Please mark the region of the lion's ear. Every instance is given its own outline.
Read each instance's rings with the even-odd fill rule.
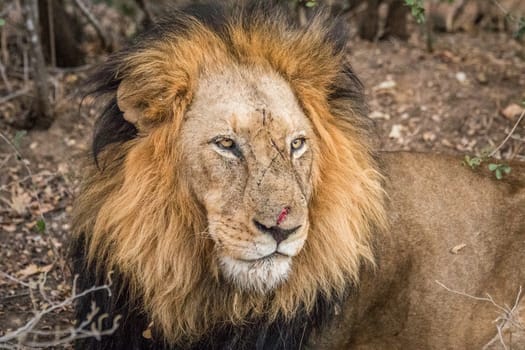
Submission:
[[[124,119],[130,123],[138,127],[141,116],[143,112],[143,108],[141,108],[141,104],[136,95],[131,93],[131,87],[124,81],[120,83],[117,92],[117,104],[119,108],[123,113]]]

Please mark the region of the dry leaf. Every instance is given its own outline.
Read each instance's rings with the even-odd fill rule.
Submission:
[[[390,133],[389,134],[389,138],[398,139],[402,138],[401,137],[401,132],[404,128],[402,125],[398,124],[394,124],[391,129]]]
[[[458,254],[460,250],[461,250],[466,247],[466,244],[462,243],[463,244],[460,244],[452,248],[450,251],[452,254]]]
[[[369,118],[372,119],[377,120],[379,119],[384,120],[390,120],[390,118],[391,118],[389,114],[378,111],[373,111],[369,114]]]
[[[1,226],[3,231],[11,233],[16,231],[17,227],[15,224],[6,224]]]
[[[11,196],[10,200],[2,199],[5,203],[9,205],[11,209],[21,216],[25,215],[27,211],[28,207],[32,200],[31,196],[26,192],[19,186],[13,186],[11,192]]]
[[[381,83],[373,88],[374,91],[385,90],[391,89],[396,87],[397,85],[397,83],[395,81],[391,80],[386,80]]]
[[[525,109],[520,106],[519,105],[514,103],[509,105],[501,111],[501,114],[506,118],[512,121],[514,120],[525,111]]]
[[[26,278],[33,275],[41,273],[45,273],[49,272],[52,268],[54,264],[51,264],[40,267],[34,264],[30,264],[25,268],[19,271],[18,274],[21,278]]]

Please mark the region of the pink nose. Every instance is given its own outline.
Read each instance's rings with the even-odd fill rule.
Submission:
[[[277,225],[280,225],[287,217],[290,210],[290,208],[288,207],[284,207],[281,211],[277,219]]]

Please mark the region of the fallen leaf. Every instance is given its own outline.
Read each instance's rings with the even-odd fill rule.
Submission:
[[[374,91],[385,90],[391,89],[397,86],[397,84],[395,81],[391,80],[387,80],[382,82],[373,88]]]
[[[37,265],[34,264],[30,264],[25,268],[19,271],[18,274],[21,278],[25,278],[36,274],[39,273],[39,269]]]
[[[401,133],[404,128],[402,125],[398,124],[394,124],[391,129],[390,133],[389,134],[389,138],[398,139],[402,138],[401,137]]]
[[[52,268],[53,264],[46,265],[40,267],[35,264],[30,264],[25,268],[17,272],[21,279],[22,278],[26,278],[33,275],[40,273],[45,273],[49,272]]]
[[[501,111],[501,114],[506,118],[512,121],[514,120],[525,111],[525,108],[522,107],[517,104],[514,103],[509,105]]]
[[[1,226],[3,231],[11,233],[16,231],[17,227],[15,224],[6,224]]]
[[[460,244],[452,248],[450,251],[452,254],[458,254],[460,250],[461,250],[466,247],[466,244],[462,243],[463,244]]]

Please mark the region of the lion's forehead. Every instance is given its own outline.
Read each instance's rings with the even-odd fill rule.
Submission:
[[[219,72],[207,73],[202,75],[198,81],[192,104],[188,112],[188,119],[196,118],[202,123],[204,128],[214,132],[232,132],[240,134],[256,130],[263,124],[278,136],[283,136],[308,129],[309,124],[289,84],[275,72],[245,67],[230,67]]]

